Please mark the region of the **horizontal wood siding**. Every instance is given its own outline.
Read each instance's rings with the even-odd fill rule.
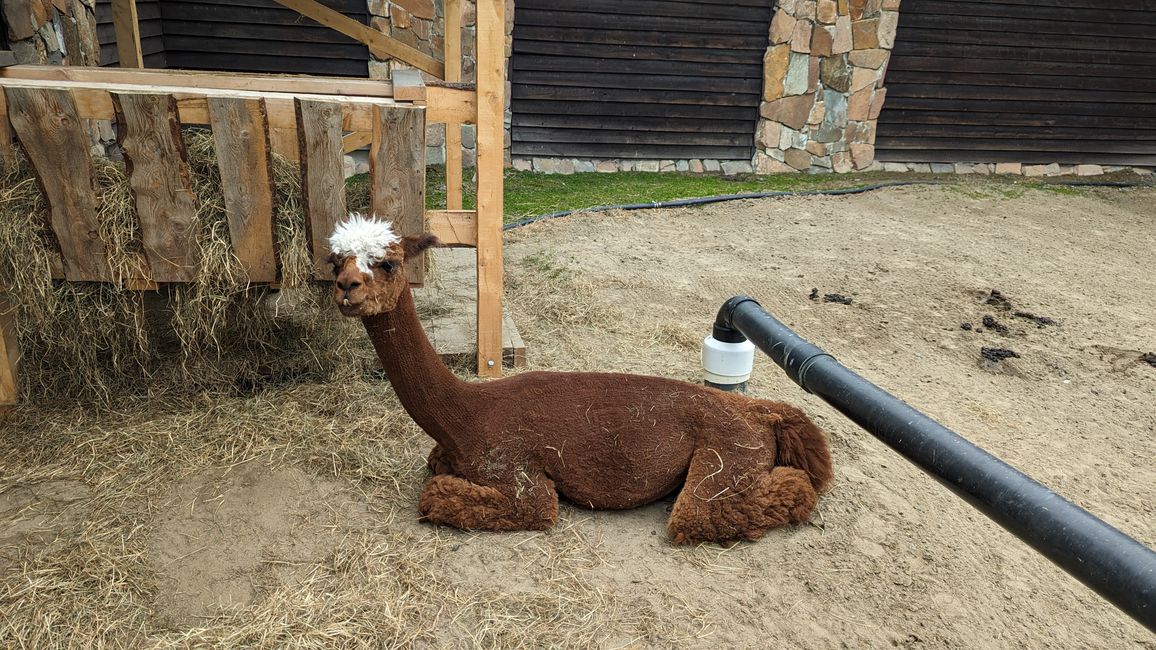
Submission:
[[[599,158],[747,160],[751,157],[763,76],[762,58],[766,50],[773,0],[698,1],[648,0],[516,0],[515,5],[513,55],[511,61],[512,155],[521,156]]]
[[[907,0],[902,4],[896,41],[886,77],[888,95],[877,126],[876,157],[879,161],[1085,163],[1156,166],[1156,0]]]
[[[180,69],[367,77],[369,52],[367,47],[270,0],[137,0],[145,67],[164,67]],[[118,65],[110,0],[98,0],[98,29],[102,65]],[[367,25],[369,17],[365,0],[319,0],[324,4]]]
[[[160,7],[160,0],[136,0],[142,52],[145,68],[167,68]],[[119,66],[119,56],[116,44],[116,37],[112,14],[111,0],[97,0],[96,6],[97,32],[100,49],[100,66]]]

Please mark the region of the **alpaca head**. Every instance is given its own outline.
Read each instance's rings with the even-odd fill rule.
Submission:
[[[420,254],[429,247],[440,245],[435,236],[429,234],[401,237],[395,233],[390,222],[365,217],[357,213],[351,213],[346,221],[337,225],[329,240],[330,254],[329,261],[333,264],[335,300],[342,314],[348,316],[364,317],[392,311],[396,307],[399,297],[409,287],[404,265],[411,260],[420,260]]]

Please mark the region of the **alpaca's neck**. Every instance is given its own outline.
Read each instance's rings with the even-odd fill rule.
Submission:
[[[407,289],[402,292],[395,310],[362,319],[374,347],[391,384],[407,412],[421,428],[449,451],[456,450],[461,444],[455,437],[461,436],[468,425],[464,411],[468,386],[445,367],[427,337],[417,314],[411,291]]]

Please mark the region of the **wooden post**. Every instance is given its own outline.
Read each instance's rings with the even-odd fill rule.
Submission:
[[[0,414],[7,407],[17,404],[18,398],[18,391],[17,374],[19,354],[15,323],[16,310],[15,303],[8,298],[5,289],[0,289]]]
[[[486,377],[501,376],[503,356],[502,335],[503,260],[502,247],[503,202],[505,77],[505,0],[478,0],[477,9],[477,196],[478,244],[477,250],[478,336],[478,373]]]
[[[445,126],[445,148],[446,198],[448,210],[461,210],[463,189],[462,184],[462,140],[460,124],[448,123]],[[443,57],[447,82],[460,82],[462,70],[461,49],[461,11],[460,0],[445,0],[444,12],[445,28]]]
[[[234,252],[247,272],[251,283],[274,283],[278,278],[274,239],[274,200],[266,108],[263,100],[225,97],[208,97],[208,104],[224,200]]]
[[[13,143],[13,135],[9,121],[6,97],[2,89],[0,89],[0,162],[13,162],[15,153]]]
[[[425,109],[421,107],[374,105],[373,139],[370,152],[371,203],[372,214],[380,219],[392,221],[399,235],[417,235],[425,230]],[[410,283],[419,286],[424,282],[424,263],[407,265]]]
[[[144,68],[143,60],[136,0],[111,0],[115,33],[120,67],[129,68]]]
[[[341,106],[335,103],[298,98],[297,103],[297,118],[303,195],[306,218],[305,222],[309,236],[316,277],[325,280],[333,280],[332,267],[326,260],[330,253],[327,240],[338,222],[346,216],[346,199],[344,181],[341,122],[342,118]]]

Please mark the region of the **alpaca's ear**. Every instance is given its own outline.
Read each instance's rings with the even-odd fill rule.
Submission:
[[[403,238],[403,246],[406,260],[410,259],[419,255],[428,248],[441,246],[441,243],[436,236],[429,233],[422,233],[424,234],[413,236],[407,236]]]

